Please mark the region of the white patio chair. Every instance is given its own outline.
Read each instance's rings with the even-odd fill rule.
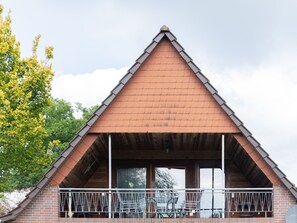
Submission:
[[[125,218],[142,217],[143,207],[144,204],[145,206],[145,196],[138,192],[124,191],[119,191],[118,189],[117,193],[118,203],[118,210],[119,216],[120,218],[124,217]]]
[[[198,217],[200,216],[200,209],[201,203],[202,191],[198,191],[200,192],[186,192],[185,196],[185,200],[182,205],[182,209],[183,217],[189,216],[193,216]]]

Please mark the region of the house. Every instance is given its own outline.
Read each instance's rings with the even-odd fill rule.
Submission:
[[[0,218],[0,222],[144,222],[148,221],[165,222],[188,222],[190,217],[192,222],[285,222],[285,216],[289,208],[297,204],[297,189],[286,177],[230,108],[187,54],[167,27],[163,26],[160,31],[136,62],[80,131],[42,179],[19,206],[7,215]],[[174,186],[177,180],[179,187]]]

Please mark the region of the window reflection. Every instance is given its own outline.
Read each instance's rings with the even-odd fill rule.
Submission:
[[[146,188],[146,168],[122,168],[117,170],[117,188]]]
[[[222,173],[221,169],[217,168],[204,168],[200,169],[200,185],[201,189],[204,189],[203,194],[201,200],[201,217],[207,218],[220,217],[221,214],[224,206],[224,195],[218,190],[209,190],[212,189],[221,189],[223,188],[222,181]]]

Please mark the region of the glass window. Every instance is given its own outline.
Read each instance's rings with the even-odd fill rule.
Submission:
[[[146,188],[146,168],[122,168],[117,170],[117,188]]]
[[[224,207],[224,196],[220,190],[215,190],[217,189],[221,189],[223,188],[222,181],[222,173],[221,169],[217,168],[202,168],[204,169],[200,169],[200,186],[203,192],[202,194],[201,201],[201,214],[200,216],[205,218],[220,217],[221,214]]]
[[[160,190],[156,192],[157,196],[164,199],[159,200],[158,205],[157,203],[158,208],[166,208],[164,207],[170,208],[169,206],[171,205],[175,208],[181,208],[183,203],[185,199],[185,195],[184,190],[178,190],[180,189],[184,189],[185,187],[185,169],[183,168],[155,168],[155,187],[159,189],[175,189],[173,190]],[[172,203],[168,206],[168,202],[171,200],[174,201],[174,204]]]
[[[155,187],[158,188],[165,188],[169,189],[171,188],[180,189],[185,188],[185,169],[177,168],[156,168],[155,171]]]

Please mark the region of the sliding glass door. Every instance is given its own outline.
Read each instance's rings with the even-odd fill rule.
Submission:
[[[224,196],[221,190],[217,190],[223,188],[222,181],[222,170],[218,168],[201,168],[200,171],[200,188],[202,189],[201,208],[201,212],[200,216],[206,218],[214,218],[221,217],[222,211],[224,208]]]

